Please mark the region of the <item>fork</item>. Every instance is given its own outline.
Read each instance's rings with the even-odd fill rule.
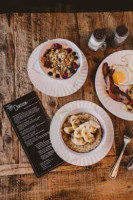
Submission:
[[[133,136],[133,125],[130,125],[125,132],[124,137],[124,144],[121,152],[119,157],[113,167],[109,175],[109,176],[111,179],[115,179],[117,176],[118,171],[122,157],[124,152],[127,145],[131,140]]]

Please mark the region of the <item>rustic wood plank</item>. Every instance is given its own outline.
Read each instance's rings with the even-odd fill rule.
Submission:
[[[13,29],[14,39],[13,37],[15,52],[15,61],[14,65],[15,71],[15,88],[16,98],[17,98],[26,94],[32,90],[32,86],[30,81],[28,77],[27,70],[27,62],[31,52],[32,52],[32,48],[31,27],[31,19],[30,14],[23,14],[25,15],[18,14],[14,14]],[[20,144],[19,147],[19,161],[20,163],[25,162],[27,162],[27,158],[24,153],[22,148]]]
[[[13,40],[13,35],[12,28],[9,21],[8,15],[0,15],[0,69],[1,71],[0,76],[1,80],[0,93],[1,93],[0,100],[0,106],[1,112],[0,110],[1,115],[0,138],[0,164],[14,163],[18,163],[19,161],[19,156],[18,151],[15,150],[18,149],[18,144],[16,135],[15,135],[10,123],[3,109],[3,105],[15,99],[15,81],[14,83],[15,77],[15,71],[14,67],[15,57],[15,52]],[[13,16],[11,16],[11,20],[13,21]]]
[[[5,200],[7,195],[8,200],[16,200],[20,199],[31,200],[38,200],[42,199],[49,200],[55,200],[59,199],[64,200],[74,200],[78,199],[93,200],[99,200],[108,199],[113,200],[117,199],[124,200],[132,200],[133,191],[132,178],[133,172],[130,172],[125,169],[125,162],[127,162],[128,158],[124,156],[120,170],[118,178],[114,180],[109,179],[108,175],[110,166],[113,164],[115,158],[109,157],[107,159],[103,159],[102,164],[96,167],[87,168],[71,166],[67,164],[67,166],[59,167],[51,172],[38,179],[33,175],[9,176],[5,177],[1,177],[0,182],[0,200]],[[62,168],[62,171],[57,169]],[[124,173],[124,178],[122,177]]]
[[[116,157],[114,156],[107,156],[99,162],[91,166],[82,167],[71,165],[65,162],[58,167],[52,170],[50,173],[55,172],[75,171],[79,170],[83,171],[88,169],[88,170],[92,168],[95,169],[110,169],[113,165],[116,159]],[[28,174],[32,174],[34,173],[30,164],[28,163],[22,163],[18,164],[14,164],[0,165],[0,176],[17,175]],[[121,165],[126,167],[126,166],[128,162],[131,158],[131,156],[127,155],[128,156],[124,155],[122,161]],[[127,173],[129,173],[128,170]]]

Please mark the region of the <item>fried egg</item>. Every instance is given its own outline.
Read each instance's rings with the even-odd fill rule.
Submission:
[[[113,64],[112,69],[114,69],[114,72],[112,77],[115,84],[118,85],[129,85],[133,84],[133,71],[131,71],[131,70],[128,66],[120,65],[114,65]]]

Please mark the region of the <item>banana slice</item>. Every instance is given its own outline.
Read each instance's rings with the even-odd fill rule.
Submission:
[[[70,127],[71,126],[71,122],[70,124],[68,121],[66,121],[63,126],[66,127]]]
[[[76,120],[78,117],[76,115],[72,115],[70,118],[70,123],[72,124],[74,120]]]
[[[77,120],[73,120],[72,125],[72,127],[74,130],[79,127],[80,121],[81,120],[75,119]]]
[[[83,128],[80,127],[76,128],[74,132],[74,136],[78,138],[82,137],[82,129]]]
[[[70,134],[73,132],[73,128],[71,127],[65,127],[64,130],[65,133]]]
[[[83,129],[84,128],[88,129],[89,132],[92,133],[96,131],[96,128],[93,127],[89,122],[90,121],[86,122],[80,125],[81,128]]]
[[[81,128],[85,128],[90,126],[89,120],[88,122],[86,122],[80,125]]]
[[[100,126],[97,122],[93,120],[89,120],[89,122],[93,127],[97,129],[101,127]]]
[[[92,133],[96,132],[97,129],[100,128],[100,125],[96,122],[93,120],[89,120],[89,121],[84,123],[80,125],[80,127],[85,128],[87,128],[88,129],[90,133]]]
[[[86,143],[81,136],[80,138],[73,137],[71,139],[74,144],[79,145],[84,145]]]
[[[95,140],[95,138],[93,134],[91,134],[87,128],[84,128],[82,131],[82,136],[86,142],[90,143],[90,144],[94,142]]]

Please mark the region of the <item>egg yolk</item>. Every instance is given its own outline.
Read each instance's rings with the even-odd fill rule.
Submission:
[[[115,71],[113,74],[113,81],[117,84],[123,83],[125,80],[125,74],[123,72],[119,71]]]

